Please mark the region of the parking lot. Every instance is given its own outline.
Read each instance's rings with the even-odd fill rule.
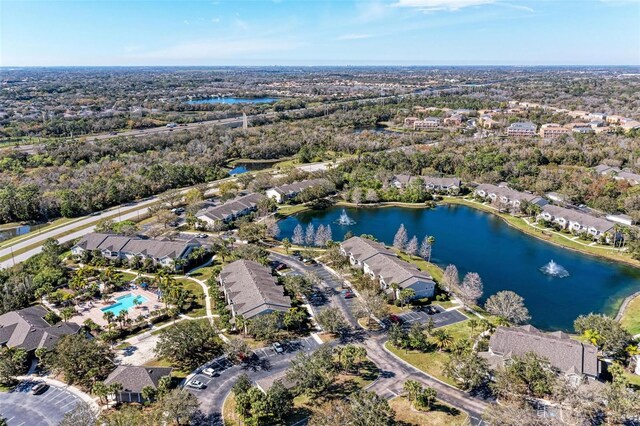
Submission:
[[[421,323],[427,323],[431,318],[436,328],[454,324],[469,319],[463,314],[456,310],[446,311],[439,307],[432,307],[437,309],[437,313],[430,314],[427,306],[422,308],[397,315],[402,319],[404,323],[409,325],[416,322]]]
[[[62,388],[51,386],[43,393],[36,395],[31,394],[31,388],[38,382],[21,382],[15,389],[9,392],[0,392],[0,412],[4,418],[6,418],[9,426],[21,426],[25,425],[32,426],[49,425],[54,426],[58,425],[66,412],[73,410],[80,401],[76,395]]]
[[[256,361],[248,363],[257,367],[264,365],[271,366],[274,362],[282,360],[290,360],[295,353],[301,351],[311,351],[316,349],[321,345],[313,337],[306,337],[296,341],[282,342],[283,352],[278,354],[272,346],[257,349],[253,352],[257,357]],[[196,380],[202,383],[207,387],[213,382],[220,381],[219,376],[224,376],[226,371],[232,369],[236,365],[231,362],[225,357],[221,357],[214,360],[205,367],[213,368],[216,372],[217,376],[211,377],[201,373],[196,374],[191,380]],[[197,391],[199,389],[191,389]],[[266,359],[267,363],[264,362]]]

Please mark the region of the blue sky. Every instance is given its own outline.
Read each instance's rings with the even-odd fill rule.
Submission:
[[[488,65],[537,65],[640,64],[640,0],[294,0],[234,1],[60,0],[37,1],[25,0],[0,0],[0,66],[106,65]]]

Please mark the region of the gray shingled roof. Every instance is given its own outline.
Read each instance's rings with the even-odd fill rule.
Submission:
[[[551,364],[561,372],[565,374],[577,373],[597,377],[599,373],[599,362],[597,358],[597,350],[595,346],[571,339],[565,332],[544,333],[530,325],[510,328],[499,326],[491,337],[489,343],[490,353],[482,353],[483,357],[491,360],[494,364],[499,366],[503,364],[504,360],[514,356],[522,356],[529,352],[533,352],[540,356],[547,358]]]
[[[593,228],[603,233],[613,229],[615,224],[605,219],[600,218],[575,210],[561,207],[554,205],[546,205],[542,211],[549,214],[555,218],[563,218],[569,221],[580,223],[581,225],[589,228]]]
[[[289,296],[285,296],[283,287],[278,285],[276,280],[271,273],[271,269],[249,260],[239,260],[225,266],[220,273],[220,278],[228,296],[231,300],[236,315],[241,315],[247,320],[268,310],[275,311],[287,311],[291,306],[291,300]]]
[[[171,374],[172,368],[171,368],[136,366],[120,365],[110,374],[104,382],[107,386],[118,382],[123,387],[122,391],[136,393],[141,393],[144,387],[150,386],[156,389],[161,378]]]
[[[361,262],[365,262],[372,271],[378,276],[382,276],[385,283],[389,284],[394,283],[399,284],[401,288],[406,288],[417,282],[433,282],[432,277],[428,274],[420,270],[412,264],[404,261],[398,258],[395,253],[388,249],[381,243],[360,237],[353,237],[341,243],[341,247],[346,253],[350,254],[357,260]]]
[[[425,183],[425,185],[431,185],[443,187],[450,187],[454,186],[459,187],[461,186],[461,181],[459,178],[451,177],[435,177],[423,176],[422,179]]]
[[[137,255],[139,254],[157,259],[161,259],[166,257],[173,258],[179,257],[192,245],[201,245],[196,241],[172,241],[153,239],[146,239],[134,237],[128,237],[113,235],[96,233],[92,233],[85,236],[75,245],[89,251],[96,250],[102,250],[131,253]]]
[[[402,288],[406,288],[418,282],[432,282],[431,276],[424,272],[419,270],[417,267],[394,256],[389,256],[385,254],[378,254],[366,260],[367,265],[377,276],[381,276],[386,284],[396,283]]]
[[[534,203],[541,198],[536,195],[518,191],[507,187],[502,186],[498,186],[491,184],[481,184],[477,186],[476,191],[483,190],[488,193],[494,193],[499,196],[504,196],[511,200],[517,200],[521,201],[525,200]]]
[[[74,323],[67,323],[61,322],[51,326],[43,317],[49,312],[43,306],[37,305],[20,310],[10,312],[0,315],[0,346],[23,348],[28,351],[43,347],[49,349],[53,347],[61,337],[65,335],[75,334],[79,331],[80,326]]]
[[[299,193],[301,191],[308,188],[319,185],[328,185],[331,183],[326,179],[320,178],[318,179],[312,179],[279,186],[272,188],[275,191],[283,195]]]
[[[345,241],[340,244],[344,251],[349,254],[353,255],[354,258],[361,262],[366,260],[371,257],[378,254],[383,254],[392,256],[396,256],[393,252],[385,247],[384,244],[365,238],[355,236]]]
[[[229,200],[223,204],[218,206],[208,208],[197,213],[195,217],[207,217],[213,220],[226,220],[240,212],[248,208],[254,208],[266,196],[256,193],[252,193]]]

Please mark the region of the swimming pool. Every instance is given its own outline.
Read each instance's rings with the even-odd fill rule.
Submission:
[[[117,303],[113,304],[101,309],[102,312],[111,312],[116,316],[122,311],[127,311],[136,304],[133,303],[136,299],[143,303],[147,301],[145,297],[130,293],[116,298]]]

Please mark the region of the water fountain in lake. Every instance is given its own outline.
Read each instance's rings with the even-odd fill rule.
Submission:
[[[346,226],[353,225],[357,222],[356,221],[349,217],[346,212],[345,209],[343,209],[340,216],[336,221],[337,224]]]
[[[552,260],[547,264],[539,269],[540,271],[549,276],[559,278],[564,278],[570,276],[569,272],[563,267]]]

